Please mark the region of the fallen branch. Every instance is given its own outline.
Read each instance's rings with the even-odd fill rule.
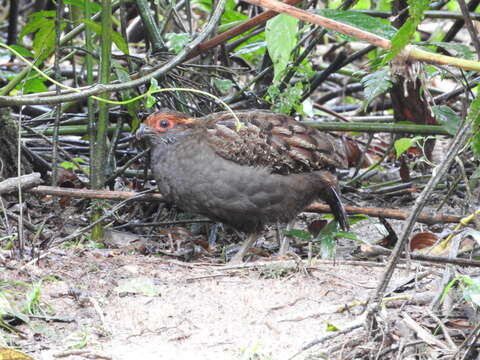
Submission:
[[[25,191],[40,195],[47,195],[71,197],[112,200],[126,200],[139,195],[137,192],[129,191],[119,191],[97,190],[80,189],[45,186],[38,186]],[[404,220],[408,218],[409,212],[386,208],[368,208],[362,207],[346,206],[346,210],[348,214],[362,214],[374,217],[381,217],[393,219]],[[443,215],[432,215],[425,213],[421,213],[417,219],[418,222],[424,223],[429,225],[439,223],[459,223],[463,216]],[[306,212],[323,213],[331,213],[329,205],[314,203],[305,209]],[[164,202],[165,200],[161,194],[145,194],[138,200],[157,201]]]
[[[452,264],[460,266],[475,267],[480,267],[480,261],[460,258],[453,258],[441,256],[426,255],[422,254],[410,253],[407,257],[416,261],[420,261],[439,264]],[[389,256],[392,254],[392,250],[387,249],[380,246],[368,245],[365,250],[368,250],[368,256],[377,256],[382,255]],[[406,253],[401,253],[399,258],[407,259]]]
[[[17,190],[19,186],[23,189],[31,188],[40,184],[43,182],[40,173],[30,173],[32,174],[22,175],[23,176],[9,178],[1,182],[0,183],[0,194],[10,193]]]

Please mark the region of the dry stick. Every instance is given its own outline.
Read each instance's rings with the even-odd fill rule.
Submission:
[[[480,59],[480,42],[478,38],[478,34],[476,29],[473,23],[467,6],[465,2],[465,0],[458,0],[458,3],[464,17],[465,24],[469,33],[477,54],[477,58]]]
[[[363,324],[356,324],[339,331],[336,332],[332,334],[327,335],[322,338],[313,341],[306,345],[302,347],[303,348],[288,359],[290,360],[294,358],[303,352],[313,347],[314,346],[321,344],[328,340],[332,339],[341,335],[347,334],[363,326],[361,325]]]
[[[40,173],[35,172],[26,175],[22,175],[18,177],[12,177],[0,182],[0,194],[9,193],[14,191],[18,189],[18,185],[22,189],[31,188],[40,184],[43,182]]]
[[[48,195],[96,199],[115,200],[127,200],[140,194],[132,191],[118,191],[96,190],[66,188],[47,186],[38,186],[25,191],[40,195]],[[410,213],[394,209],[378,208],[366,208],[362,207],[346,206],[345,208],[348,214],[363,214],[375,217],[382,217],[403,220],[407,219]],[[430,225],[440,223],[459,223],[463,217],[450,215],[432,215],[421,212],[416,221]],[[306,212],[323,213],[331,213],[331,209],[328,205],[313,203],[305,209]],[[146,194],[140,199],[154,201],[165,201],[164,197],[160,194]]]
[[[412,253],[414,254],[409,254],[408,259],[419,261],[423,261],[431,263],[444,264],[453,264],[461,266],[480,267],[480,261],[476,260],[465,259],[453,257],[436,256],[430,255],[418,254]],[[392,251],[388,249],[384,248],[380,246],[374,246],[369,246],[376,255],[391,255]],[[401,254],[400,257],[404,259],[407,258],[406,254]]]
[[[474,345],[478,342],[478,340],[480,337],[480,322],[470,333],[464,341],[460,346],[455,354],[454,353],[453,359],[460,359],[460,354],[466,347],[466,350],[464,354],[460,360],[464,360],[468,358],[474,358],[469,356],[474,355],[472,354]]]
[[[372,298],[372,303],[368,314],[368,318],[371,322],[373,316],[378,310],[386,289],[392,277],[395,268],[400,258],[400,255],[405,248],[416,220],[425,205],[426,201],[431,194],[433,190],[447,171],[458,152],[465,143],[471,123],[468,119],[452,140],[449,150],[444,161],[433,169],[433,175],[416,201],[404,226],[402,235],[396,244],[388,263],[386,269]]]
[[[276,11],[268,10],[261,14],[256,16],[233,28],[218,35],[211,39],[200,44],[186,59],[191,59],[195,57],[201,53],[205,52],[210,49],[224,43],[229,40],[236,36],[241,34],[257,26],[264,23],[278,14]],[[286,0],[285,3],[291,5],[295,5],[302,0]]]
[[[137,200],[144,199],[144,196],[149,195],[145,193],[151,190],[149,190],[144,193],[137,193],[137,196],[127,199],[122,201],[116,205],[106,214],[102,216],[96,220],[92,222],[87,226],[84,227],[65,237],[59,239],[55,239],[52,243],[53,246],[72,240],[76,238],[92,228],[97,224],[102,222],[124,206],[128,202]]]
[[[386,50],[391,50],[391,42],[388,40],[377,35],[359,29],[347,24],[341,23],[336,21],[319,15],[313,14],[301,9],[273,0],[245,0],[246,2],[273,10],[278,12],[287,14],[296,18],[351,36],[357,39]],[[404,50],[405,55],[409,58],[437,64],[452,65],[467,70],[480,71],[480,63],[476,61],[472,61],[438,54],[433,54],[410,45],[407,45]]]

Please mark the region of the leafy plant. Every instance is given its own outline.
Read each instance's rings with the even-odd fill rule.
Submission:
[[[297,35],[298,31],[297,29],[298,19],[284,14],[280,14],[267,22],[265,33],[268,52],[273,63],[274,71],[274,82],[278,82],[280,80],[280,76],[285,70],[290,59],[291,53],[297,42]]]

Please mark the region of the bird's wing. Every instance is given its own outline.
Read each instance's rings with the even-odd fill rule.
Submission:
[[[331,135],[322,132],[295,120],[291,117],[283,114],[276,114],[271,112],[255,110],[236,112],[237,117],[243,124],[239,131],[235,131],[235,120],[230,113],[216,113],[197,119],[207,126],[207,141],[217,154],[227,159],[243,165],[258,166],[270,168],[274,172],[283,174],[309,172],[317,170],[340,168],[346,167],[343,146],[339,146]]]

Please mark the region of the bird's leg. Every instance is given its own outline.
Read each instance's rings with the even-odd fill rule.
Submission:
[[[254,244],[257,239],[259,234],[256,232],[249,234],[245,242],[244,242],[239,250],[232,258],[229,262],[230,265],[240,264],[243,262],[243,258],[248,252]]]
[[[291,237],[290,235],[284,235],[282,234],[280,238],[279,256],[285,256],[288,250],[289,250],[289,246]],[[293,221],[288,222],[287,227],[286,225],[285,231],[288,231],[292,229],[294,225],[295,221],[296,220],[291,220]]]

